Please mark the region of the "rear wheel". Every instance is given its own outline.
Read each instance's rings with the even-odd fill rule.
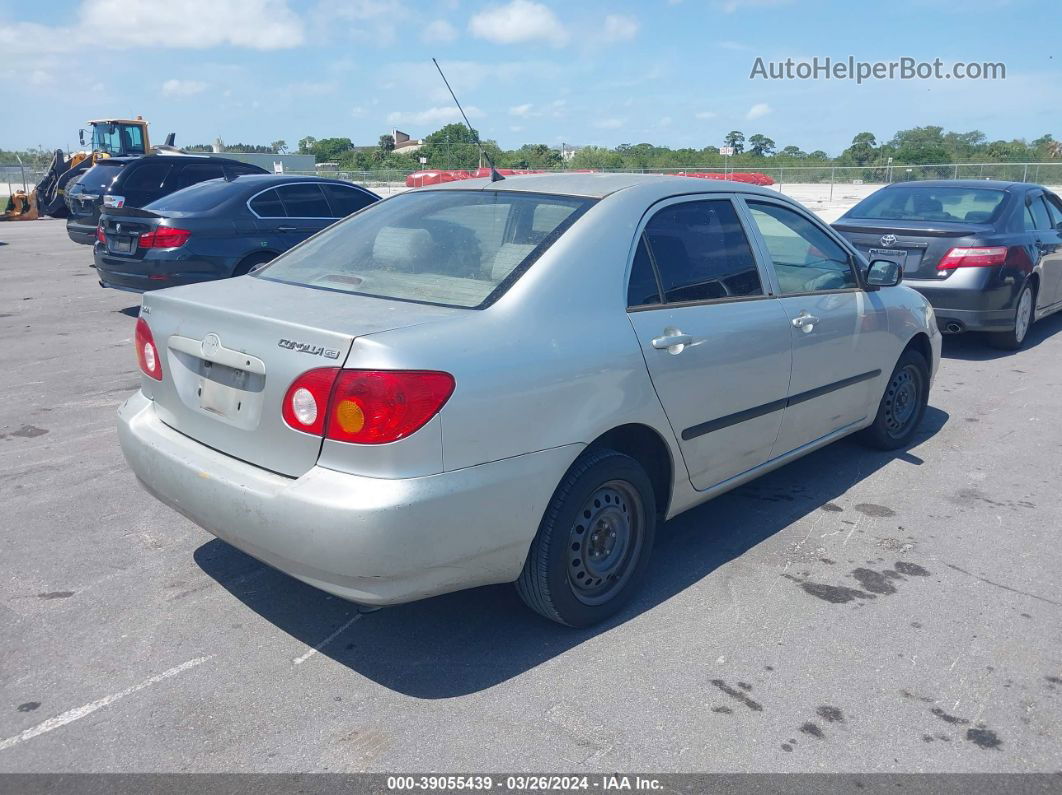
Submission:
[[[250,272],[253,268],[271,261],[275,256],[273,253],[261,252],[249,256],[240,262],[234,270],[232,276],[238,276],[245,275]]]
[[[996,332],[989,335],[989,341],[992,346],[1004,350],[1017,350],[1021,348],[1025,341],[1029,329],[1033,323],[1034,303],[1034,292],[1031,284],[1026,284],[1023,288],[1018,300],[1015,312],[1015,319],[1013,328],[1004,332]]]
[[[914,350],[906,350],[898,360],[881,400],[874,423],[862,432],[862,440],[869,445],[884,450],[894,450],[905,446],[910,442],[923,418],[928,401],[929,381],[929,367],[923,356]]]
[[[551,498],[516,587],[525,604],[547,618],[576,628],[598,623],[618,611],[635,591],[647,565],[655,535],[655,498],[651,482],[643,467],[635,459],[607,448],[586,453],[571,467]]]

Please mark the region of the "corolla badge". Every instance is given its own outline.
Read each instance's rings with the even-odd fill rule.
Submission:
[[[895,235],[890,233],[881,236],[880,242],[882,246],[888,247],[892,246],[896,243],[897,239]]]
[[[210,357],[216,355],[222,346],[218,335],[214,333],[208,333],[203,339],[201,343],[201,352],[206,357]]]
[[[332,359],[338,359],[340,355],[340,351],[333,349],[328,349],[321,346],[295,341],[284,338],[279,340],[278,346],[282,348],[312,355],[321,356]]]

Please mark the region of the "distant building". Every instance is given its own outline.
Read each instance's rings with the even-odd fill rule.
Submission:
[[[397,153],[408,154],[418,151],[424,144],[424,139],[414,139],[408,134],[394,128],[391,133],[394,143],[394,151]]]
[[[562,143],[560,149],[560,155],[565,162],[572,160],[577,152],[583,148],[582,146],[576,146]]]

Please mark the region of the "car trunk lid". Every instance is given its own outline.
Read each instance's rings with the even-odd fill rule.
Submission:
[[[879,259],[889,259],[900,262],[903,267],[905,277],[926,279],[938,277],[937,266],[942,256],[954,246],[975,244],[969,240],[993,234],[993,227],[988,224],[903,221],[887,225],[880,223],[860,223],[858,219],[841,220],[833,225],[835,229],[846,237],[868,260]]]
[[[170,427],[225,454],[278,473],[295,477],[304,474],[318,461],[322,439],[289,427],[282,417],[282,402],[289,387],[298,375],[315,368],[343,367],[355,337],[440,319],[463,310],[387,300],[288,285],[250,277],[175,288],[145,295],[142,311],[162,358],[163,376],[161,383],[143,375],[142,388],[154,401],[159,418]]]

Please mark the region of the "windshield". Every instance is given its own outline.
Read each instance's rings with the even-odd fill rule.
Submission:
[[[104,152],[116,156],[124,155],[145,154],[145,150],[141,127],[137,125],[106,123],[99,123],[93,126],[92,141],[93,151]]]
[[[239,190],[243,186],[236,187],[233,182],[219,178],[199,183],[182,189],[147,204],[143,209],[158,212],[183,213],[192,213],[212,210],[232,196],[234,190]]]
[[[358,294],[470,308],[483,306],[503,293],[535,259],[590,206],[594,200],[552,195],[499,191],[463,190],[410,192],[379,203],[331,227],[277,259],[254,276],[295,284]]]
[[[977,188],[905,186],[880,190],[855,206],[847,213],[847,217],[880,220],[902,220],[987,223],[991,221],[1006,195],[1002,190]]]
[[[101,193],[109,188],[125,164],[123,163],[108,162],[104,160],[88,169],[77,181],[78,188],[87,193]]]

